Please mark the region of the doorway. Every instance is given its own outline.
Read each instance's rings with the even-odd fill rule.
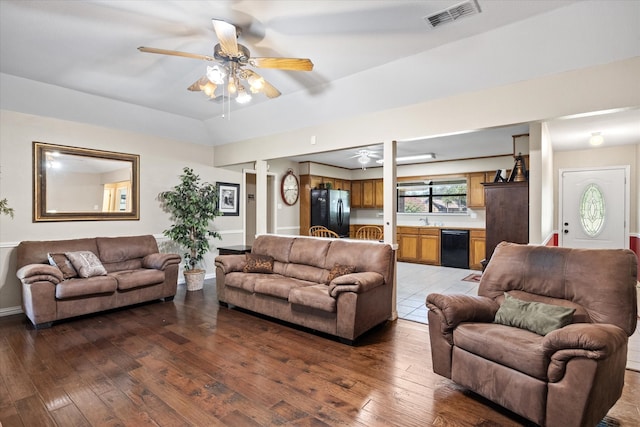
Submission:
[[[256,182],[256,170],[243,170],[245,188],[244,197],[244,239],[245,245],[253,245],[257,231],[256,224],[257,213],[256,202],[256,193],[257,189]],[[275,233],[275,202],[274,198],[276,193],[275,188],[275,174],[267,173],[267,233]]]
[[[630,199],[629,180],[630,166],[619,166],[587,169],[559,169],[559,245],[564,247],[609,249],[620,248],[629,248],[629,223],[630,211],[629,207]]]

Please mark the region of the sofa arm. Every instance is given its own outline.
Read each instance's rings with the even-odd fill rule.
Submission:
[[[384,278],[380,273],[372,272],[358,272],[340,276],[332,280],[328,289],[330,295],[335,298],[337,297],[339,293],[348,292],[363,293],[375,288],[384,284]]]
[[[427,296],[426,304],[429,310],[435,313],[440,319],[442,332],[447,333],[456,328],[461,322],[492,322],[499,307],[499,306],[492,298],[459,294],[451,295],[445,295],[433,293]]]
[[[242,272],[244,267],[246,264],[246,254],[233,254],[231,255],[220,255],[215,258],[215,263],[216,267],[221,268],[223,273],[227,274],[233,272]]]
[[[578,357],[599,360],[606,359],[622,349],[626,352],[626,345],[628,341],[628,337],[622,329],[612,324],[575,323],[553,331],[546,335],[542,343],[543,349],[546,355],[552,359],[548,371],[549,381],[554,382],[559,381],[564,375],[567,362],[573,358]]]
[[[180,256],[176,254],[160,253],[155,253],[147,255],[143,258],[142,262],[142,266],[145,268],[160,270],[164,270],[166,268],[171,265],[180,264],[181,260]]]
[[[58,284],[64,280],[63,274],[57,267],[45,264],[30,264],[22,267],[16,272],[17,277],[24,283],[27,284],[43,281],[48,281],[54,284]]]

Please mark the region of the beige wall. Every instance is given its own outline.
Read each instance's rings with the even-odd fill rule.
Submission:
[[[241,182],[241,172],[213,168],[213,150],[210,146],[199,145],[84,124],[2,110],[0,114],[0,199],[7,198],[15,213],[15,219],[0,215],[0,314],[14,311],[21,303],[21,293],[19,281],[15,277],[15,247],[21,240],[46,240],[84,237],[153,234],[160,240],[164,240],[161,232],[171,224],[168,215],[162,211],[156,198],[158,193],[176,185],[183,166],[189,166],[207,182]],[[36,141],[136,154],[140,154],[140,221],[101,221],[38,223],[32,223],[32,141]],[[242,224],[240,217],[222,217],[215,220],[214,227],[223,234],[223,241],[213,240],[212,245],[241,244]],[[214,272],[213,252],[205,259],[209,276]]]
[[[394,109],[363,115],[354,119],[331,122],[324,125],[294,130],[283,133],[215,147],[215,165],[220,166],[266,159],[285,158],[296,155],[362,146],[395,140],[409,140],[470,130],[523,123],[539,122],[574,114],[640,105],[640,93],[629,88],[637,87],[637,77],[640,73],[640,56],[628,60],[539,78]],[[315,136],[315,144],[311,143],[311,136]]]

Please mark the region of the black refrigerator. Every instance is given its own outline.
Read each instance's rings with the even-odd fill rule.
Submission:
[[[311,190],[311,226],[324,226],[335,232],[341,237],[349,237],[350,205],[350,201],[349,192],[345,190],[338,190],[319,189],[315,190]]]

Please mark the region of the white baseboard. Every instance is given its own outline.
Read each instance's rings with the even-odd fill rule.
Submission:
[[[3,317],[18,314],[22,314],[23,312],[20,306],[13,306],[15,307],[0,308],[0,317]]]

